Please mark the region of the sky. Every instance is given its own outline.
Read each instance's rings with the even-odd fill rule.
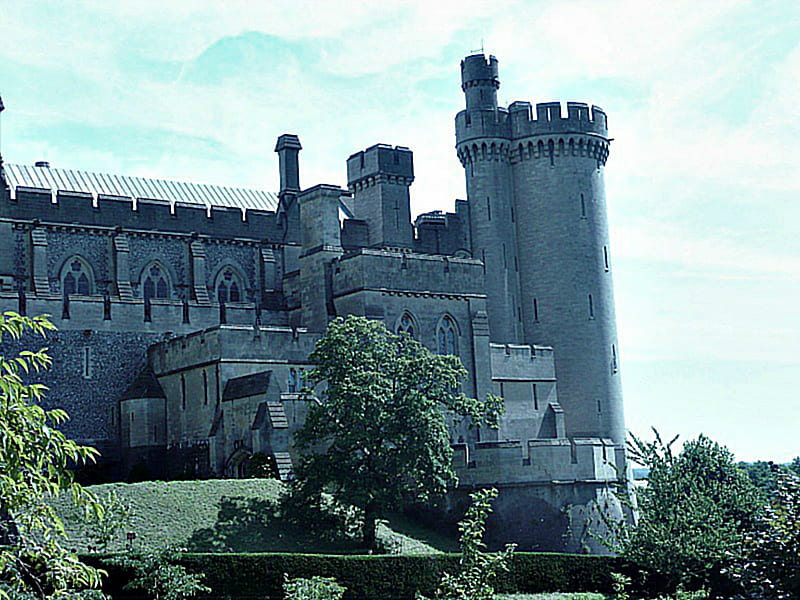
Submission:
[[[645,438],[653,426],[665,437],[687,440],[703,433],[731,449],[738,459],[784,462],[800,454],[800,172],[794,152],[800,138],[800,3],[795,0],[651,2],[644,0],[456,2],[334,1],[207,2],[176,0],[57,2],[0,0],[0,94],[5,102],[0,150],[7,162],[28,164],[44,159],[57,167],[278,190],[276,139],[283,132],[297,133],[301,140],[301,185],[331,183],[346,187],[345,160],[352,153],[381,142],[413,149],[416,179],[412,187],[412,213],[452,209],[455,198],[465,198],[464,174],[454,151],[454,115],[463,108],[458,61],[481,47],[500,59],[500,102],[586,101],[605,108],[613,141],[605,172],[626,419],[629,430]]]

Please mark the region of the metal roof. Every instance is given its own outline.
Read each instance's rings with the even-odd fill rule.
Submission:
[[[154,199],[167,201],[173,204],[177,202],[210,206],[276,211],[278,204],[278,196],[268,191],[166,180],[105,174],[67,169],[8,164],[4,168],[7,181],[14,199],[18,188],[25,188],[49,191],[55,197],[57,192],[81,193],[91,195],[94,202],[100,196],[111,196],[138,199]]]

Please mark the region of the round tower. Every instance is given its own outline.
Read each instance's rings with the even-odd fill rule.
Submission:
[[[515,240],[516,234],[510,158],[510,126],[508,111],[497,107],[497,90],[499,86],[497,59],[480,54],[466,57],[461,64],[462,88],[465,94],[466,108],[456,116],[456,145],[458,156],[465,171],[472,256],[484,262],[490,336],[491,342],[512,343],[522,340],[522,319],[518,274],[519,262]]]
[[[525,343],[551,345],[554,349],[559,401],[565,411],[567,432],[570,437],[592,436],[609,437],[617,444],[624,445],[625,437],[612,280],[612,259],[609,241],[603,172],[610,151],[606,115],[600,108],[580,103],[568,103],[566,116],[562,115],[560,103],[537,104],[535,119],[529,103],[517,102],[509,108],[511,135],[511,158],[516,215],[517,250],[520,256],[520,278]]]

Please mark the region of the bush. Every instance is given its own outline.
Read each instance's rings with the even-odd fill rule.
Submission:
[[[413,599],[416,591],[430,596],[436,590],[443,572],[457,572],[460,555],[452,554],[392,556],[281,554],[183,554],[176,559],[190,572],[206,574],[202,582],[213,590],[197,597],[228,597],[240,599],[282,599],[284,574],[291,578],[311,578],[315,576],[333,578],[346,588],[345,600],[382,600]],[[509,572],[499,574],[495,584],[498,591],[532,593],[561,591],[568,592],[594,591],[611,592],[610,572],[621,570],[619,561],[614,557],[537,553],[515,553],[509,564]],[[107,589],[113,593],[125,584],[119,580],[128,576],[120,569],[109,569],[111,579]]]
[[[315,576],[310,579],[300,578],[290,579],[286,577],[283,588],[286,595],[284,600],[341,600],[346,588],[341,586],[332,578],[326,578]]]

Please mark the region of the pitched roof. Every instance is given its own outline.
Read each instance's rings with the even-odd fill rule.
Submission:
[[[266,393],[270,381],[271,371],[264,371],[235,378],[229,379],[224,388],[222,401],[225,401],[248,397]]]
[[[122,395],[120,400],[125,400],[139,398],[167,398],[162,388],[150,366],[146,365]]]
[[[178,202],[199,205],[275,211],[278,205],[278,195],[267,191],[244,188],[191,183],[178,181],[98,173],[67,169],[8,164],[4,168],[7,181],[13,198],[18,188],[45,190],[52,193],[65,192],[89,194],[95,200],[99,195],[137,199],[152,199],[168,201],[172,204]]]

